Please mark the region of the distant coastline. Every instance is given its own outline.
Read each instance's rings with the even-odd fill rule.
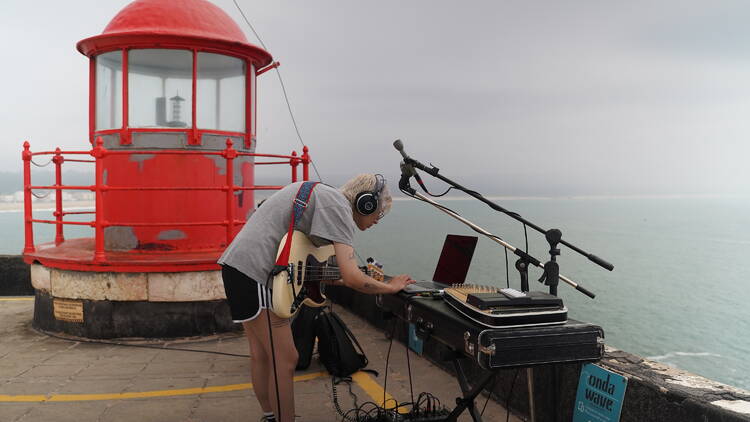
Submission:
[[[94,208],[94,200],[80,200],[78,201],[66,201],[62,204],[65,211],[92,209]],[[0,204],[0,212],[23,212],[24,206],[23,202],[5,202]],[[55,211],[55,202],[38,202],[32,202],[32,209],[35,211]]]
[[[624,199],[735,199],[750,198],[748,195],[706,194],[656,194],[652,195],[572,195],[550,196],[485,196],[486,199],[493,201],[538,200],[558,200],[562,199],[577,200],[601,200]],[[68,200],[63,203],[64,210],[93,209],[95,204],[94,200]],[[23,202],[0,202],[0,212],[22,212],[24,207]],[[55,211],[55,203],[50,201],[34,201],[32,205],[33,211]],[[434,198],[437,202],[444,201],[453,201],[468,200],[473,199],[467,195],[465,196],[454,196]],[[405,201],[414,199],[400,195],[392,197],[394,201]]]

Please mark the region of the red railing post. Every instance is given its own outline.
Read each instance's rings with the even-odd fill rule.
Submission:
[[[56,227],[55,246],[59,245],[64,242],[63,226],[62,222],[63,218],[62,199],[62,173],[61,168],[64,158],[61,154],[59,146],[55,151],[55,155],[52,159],[52,161],[55,165],[55,169],[56,203],[56,209],[54,213],[57,222]]]
[[[227,245],[229,245],[233,239],[234,235],[234,189],[235,191],[234,178],[233,161],[237,156],[237,151],[232,147],[233,143],[231,138],[227,138],[226,143],[227,147],[224,151],[223,155],[226,160],[226,188],[227,192],[226,201],[227,231]]]
[[[104,228],[106,224],[103,214],[103,193],[106,189],[103,179],[103,160],[107,150],[103,146],[103,141],[101,137],[96,137],[95,146],[90,153],[95,159],[95,185],[92,190],[95,192],[95,220],[94,224],[95,230],[95,243],[94,262],[98,263],[105,261],[104,244]]]
[[[297,158],[297,154],[296,151],[292,151],[291,156],[292,156],[290,160],[291,172],[291,181],[292,183],[297,182],[297,167],[299,163],[299,158]]]
[[[308,152],[309,150],[307,146],[305,146],[307,145],[303,146],[303,155],[302,153],[301,159],[303,167],[303,180],[308,182],[309,178],[309,170],[310,156]]]
[[[31,189],[31,171],[30,167],[32,156],[29,142],[25,141],[23,145],[22,159],[24,163],[23,178],[24,176],[24,210],[25,232],[25,244],[23,252],[26,253],[31,253],[35,252],[33,233]]]

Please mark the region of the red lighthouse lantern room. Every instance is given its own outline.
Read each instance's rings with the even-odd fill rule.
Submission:
[[[26,239],[24,258],[32,267],[32,283],[36,290],[34,325],[39,329],[95,338],[128,337],[172,337],[205,334],[232,329],[216,259],[236,234],[255,205],[254,191],[278,189],[282,186],[255,185],[255,165],[284,164],[291,167],[291,181],[297,181],[297,167],[302,164],[302,179],[307,180],[309,158],[306,147],[301,156],[256,154],[256,77],[277,65],[267,51],[249,43],[240,28],[223,10],[205,0],[137,0],[119,12],[101,34],[80,41],[76,48],[89,59],[89,151],[32,151],[27,141],[24,145]],[[72,221],[61,200],[63,190],[91,190],[97,198],[91,221]],[[96,176],[91,186],[66,186],[61,182],[65,161],[91,162]],[[34,186],[31,180],[30,163],[35,155],[51,155],[57,169],[55,186]],[[32,215],[31,196],[34,190],[54,190],[57,196],[55,220],[39,220]],[[55,242],[35,244],[33,230],[35,223],[55,224]],[[93,238],[65,239],[64,227],[69,224],[87,225],[95,229]]]

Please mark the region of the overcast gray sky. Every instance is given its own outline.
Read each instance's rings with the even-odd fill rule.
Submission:
[[[489,194],[750,194],[749,178],[750,92],[750,2],[741,1],[544,1],[319,1],[237,0],[276,60],[282,62],[281,70],[298,123],[325,182],[337,183],[343,175],[364,171],[381,171],[395,182],[399,158],[391,143],[400,137],[412,157],[435,164],[448,177]],[[77,41],[99,33],[128,0],[0,1],[0,37],[3,41],[0,86],[0,170],[21,170],[21,143],[27,138],[35,149],[85,149],[88,124],[88,60],[74,49]],[[259,79],[259,152],[284,153],[299,148],[275,74],[268,72]],[[231,0],[215,0],[245,31],[250,42],[257,43]],[[426,182],[439,190],[428,175]]]

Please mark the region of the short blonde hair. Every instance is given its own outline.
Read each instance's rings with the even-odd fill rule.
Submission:
[[[363,192],[372,191],[376,188],[377,180],[375,174],[366,173],[360,174],[352,178],[339,188],[339,189],[347,199],[354,209],[354,205],[357,195]],[[384,179],[383,177],[383,182],[384,184],[380,192],[378,203],[379,203],[378,213],[386,214],[390,211],[392,204],[392,198]]]

